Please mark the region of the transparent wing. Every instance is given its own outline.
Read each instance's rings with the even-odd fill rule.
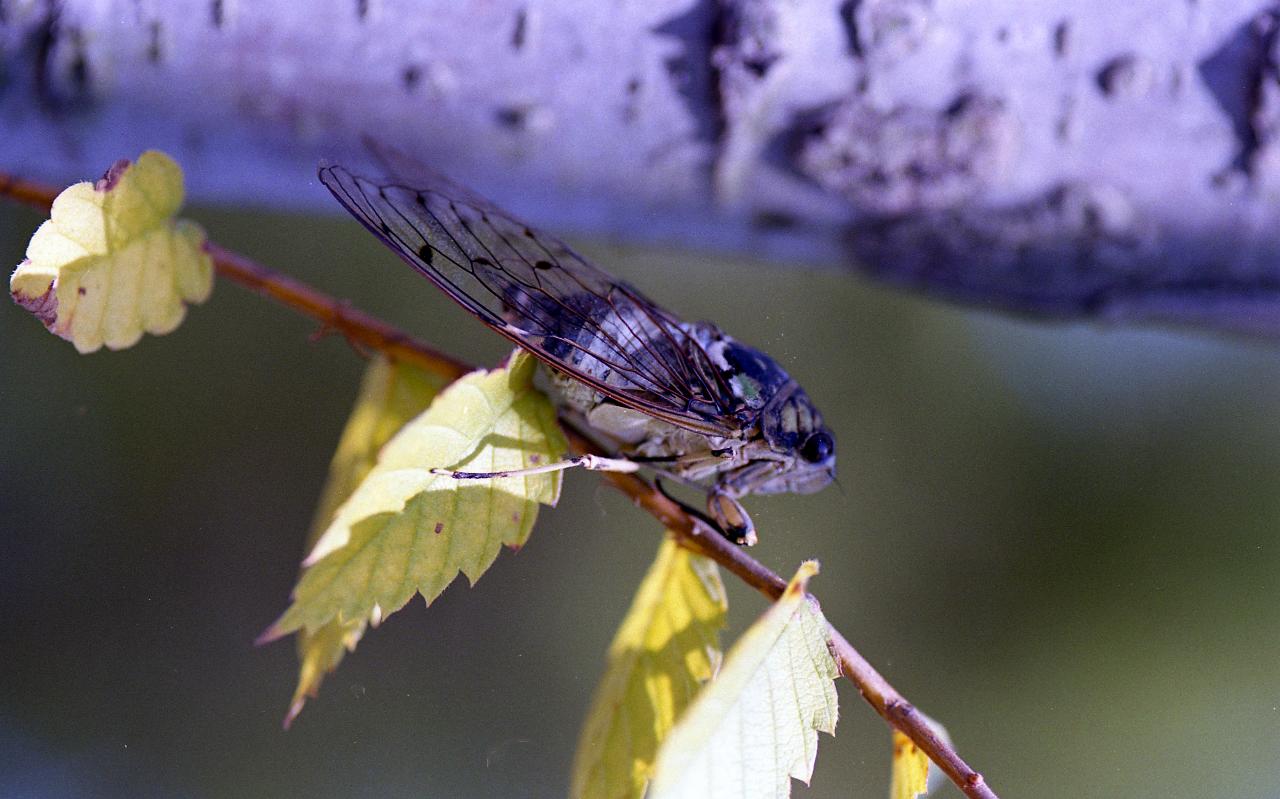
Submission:
[[[530,228],[482,198],[392,149],[370,144],[392,177],[383,182],[359,175],[337,164],[321,167],[320,179],[350,212],[405,260],[484,322],[552,366],[589,385],[622,404],[684,428],[710,435],[732,437],[742,432],[741,405],[710,356],[680,321],[629,286],[588,263],[557,239]]]

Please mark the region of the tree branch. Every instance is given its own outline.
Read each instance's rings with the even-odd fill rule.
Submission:
[[[439,351],[384,322],[295,279],[257,263],[246,257],[212,243],[206,245],[218,274],[320,322],[324,328],[341,332],[348,340],[444,377],[457,378],[475,368]],[[906,735],[971,799],[998,799],[981,776],[968,765],[950,745],[935,733],[924,717],[828,622],[831,647],[842,673],[881,717]],[[712,559],[754,589],[776,601],[787,586],[783,578],[700,522],[646,481],[633,474],[603,472],[607,479],[671,531],[682,546]],[[48,212],[58,191],[53,188],[0,173],[0,194]],[[600,452],[594,443],[569,420],[560,420],[575,452]]]
[[[331,207],[311,168],[318,156],[358,158],[360,136],[370,131],[551,230],[844,266],[899,286],[988,309],[1116,323],[1176,323],[1280,337],[1280,15],[1272,0],[1185,3],[1173,14],[1168,0],[1077,0],[1071,3],[940,3],[927,0],[661,0],[605,7],[595,0],[458,2],[423,0],[408,14],[396,3],[361,0],[197,0],[143,3],[133,0],[0,2],[0,168],[60,182],[144,147],[162,147],[184,165],[192,198],[299,208]]]

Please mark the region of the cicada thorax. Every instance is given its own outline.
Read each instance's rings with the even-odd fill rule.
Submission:
[[[675,338],[626,304],[606,302],[594,295],[583,295],[567,303],[575,312],[590,313],[596,324],[588,328],[573,323],[563,307],[545,308],[547,326],[555,325],[556,354],[607,386],[621,375],[612,358],[619,342],[626,342],[630,362],[656,357],[671,359],[677,347],[696,347],[718,372],[713,377],[730,392],[732,406],[742,423],[740,435],[732,437],[709,436],[665,421],[623,404],[569,374],[553,371],[553,393],[560,404],[577,413],[595,431],[609,438],[624,454],[646,462],[688,483],[722,485],[727,492],[741,496],[768,482],[768,476],[794,457],[795,444],[809,424],[821,424],[815,413],[807,411],[807,398],[785,371],[765,355],[734,340],[710,323],[678,324],[682,336]],[[623,379],[634,382],[632,374],[622,373]]]
[[[619,393],[657,406],[680,405],[683,412],[704,415],[709,424],[721,424],[725,412],[736,407],[719,372],[708,366],[700,339],[691,332],[691,327],[671,318],[634,293],[626,284],[616,283],[604,295],[589,290],[556,296],[516,286],[504,293],[503,304],[508,322],[536,333],[547,361],[564,363],[579,374],[553,369],[556,392],[561,403],[583,415],[592,427],[622,443],[635,444],[651,439],[672,442],[670,446],[687,448],[700,444],[709,449],[724,437],[704,435],[617,401]]]
[[[590,428],[608,438],[623,453],[654,464],[671,466],[677,476],[693,482],[707,482],[720,469],[729,466],[717,452],[732,449],[743,443],[740,439],[707,435],[679,426],[617,401],[608,394],[574,376],[553,368],[551,372],[552,394],[558,404],[578,414]],[[591,314],[596,324],[590,327],[574,323],[572,314],[545,320],[556,332],[547,338],[547,349],[605,387],[637,384],[635,365],[671,360],[680,344],[629,306],[612,304],[592,295],[574,297],[573,308]],[[619,358],[619,349],[625,350],[625,358]]]

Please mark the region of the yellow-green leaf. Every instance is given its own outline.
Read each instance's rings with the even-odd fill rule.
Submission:
[[[375,465],[379,450],[407,421],[424,411],[448,381],[416,367],[377,356],[367,369],[354,407],[341,436],[330,466],[328,477],[307,543],[310,548],[332,521],[337,510]],[[297,646],[300,665],[298,682],[285,721],[286,728],[301,711],[307,698],[316,696],[324,676],[336,669],[346,652],[354,650],[366,627],[366,619],[346,621],[331,620],[314,631],[298,631]]]
[[[918,796],[932,792],[945,782],[945,777],[939,769],[932,767],[926,754],[915,745],[906,735],[895,729],[893,733],[893,757],[891,787],[890,792],[891,799],[914,799]],[[945,727],[934,719],[921,715],[934,734],[950,747],[951,741],[949,734]]]
[[[716,563],[681,548],[669,536],[663,543],[609,649],[606,669],[583,728],[573,768],[571,795],[575,799],[619,799],[642,796],[658,746],[703,683],[712,677],[720,662],[718,632],[724,625],[727,601]]]
[[[408,364],[378,355],[370,363],[364,374],[357,397],[330,464],[328,477],[314,516],[307,544],[310,549],[333,520],[336,512],[375,466],[379,451],[406,423],[426,410],[434,398],[449,384],[450,380]]]
[[[297,649],[299,660],[299,675],[294,694],[284,720],[285,729],[289,728],[302,710],[308,698],[317,696],[324,677],[336,669],[347,652],[354,651],[367,626],[366,619],[347,622],[332,620],[314,631],[298,630]]]
[[[212,261],[204,250],[205,235],[197,224],[173,218],[183,201],[183,174],[175,162],[160,151],[147,151],[133,164],[121,160],[97,183],[81,182],[68,187],[53,202],[50,218],[39,227],[28,244],[26,257],[10,278],[11,297],[38,317],[52,332],[73,342],[78,351],[88,354],[104,345],[114,350],[133,346],[145,332],[164,335],[177,327],[185,315],[186,304],[204,302],[212,290]]]
[[[929,759],[906,735],[895,729],[893,733],[893,757],[890,795],[891,799],[913,799],[928,792]]]
[[[781,598],[733,645],[718,676],[704,688],[662,744],[655,765],[649,799],[732,797],[736,799],[788,797],[792,778],[809,781],[816,756],[818,730],[833,734],[838,710],[834,682],[839,670],[828,648],[827,625],[818,607],[805,593],[807,580],[818,571],[816,562],[803,564]]]
[[[382,449],[375,466],[336,513],[303,565],[308,566],[295,590],[293,604],[265,635],[269,640],[299,629],[316,630],[333,619],[345,622],[370,619],[375,622],[402,607],[417,592],[430,604],[461,571],[473,584],[492,563],[502,545],[518,547],[527,539],[540,504],[555,504],[560,488],[560,472],[482,480],[459,480],[430,472],[434,467],[475,472],[512,470],[545,464],[563,456],[567,447],[551,402],[531,385],[536,359],[518,349],[506,368],[475,372],[454,383],[434,400],[428,410],[405,425]]]

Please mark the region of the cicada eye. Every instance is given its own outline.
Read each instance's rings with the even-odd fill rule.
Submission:
[[[823,430],[809,436],[804,443],[800,451],[801,458],[811,463],[819,463],[828,459],[834,453],[834,442],[831,436]]]

